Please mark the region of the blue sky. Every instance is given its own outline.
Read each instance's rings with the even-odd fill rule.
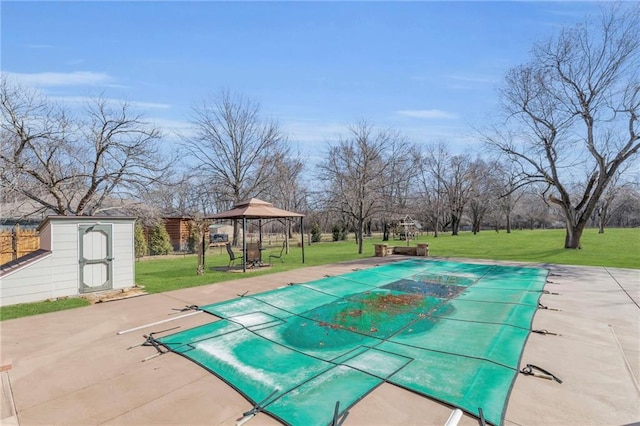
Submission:
[[[264,116],[277,119],[304,156],[318,156],[329,142],[346,133],[347,126],[363,119],[376,126],[396,128],[417,143],[448,142],[454,150],[467,150],[475,144],[473,127],[495,119],[498,104],[497,89],[507,69],[525,62],[534,42],[550,35],[561,26],[582,21],[588,13],[597,13],[598,4],[591,2],[130,2],[61,2],[1,1],[0,6],[1,20],[1,70],[25,85],[37,88],[53,99],[72,104],[95,95],[126,100],[170,135],[176,130],[186,132],[191,107],[227,88],[260,103]]]

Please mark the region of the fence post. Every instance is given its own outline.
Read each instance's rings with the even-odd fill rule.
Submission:
[[[20,226],[17,222],[13,227],[12,234],[12,260],[13,260],[17,259],[18,255],[18,235],[20,231]]]

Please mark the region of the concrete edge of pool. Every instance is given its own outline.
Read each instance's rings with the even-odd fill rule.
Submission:
[[[17,419],[3,406],[0,424],[18,420],[20,424],[208,424],[233,425],[251,406],[243,397],[206,370],[174,354],[163,355],[146,362],[140,361],[156,351],[150,347],[126,348],[142,343],[144,334],[180,325],[182,330],[211,321],[206,315],[195,315],[166,324],[121,335],[117,331],[168,318],[171,309],[193,304],[203,305],[233,298],[246,291],[257,293],[294,282],[303,282],[407,258],[394,256],[309,268],[95,305],[88,307],[0,323],[0,364],[12,366],[4,372],[13,394]],[[475,263],[548,267],[552,273],[545,289],[561,295],[542,295],[541,303],[560,311],[539,310],[534,319],[534,328],[546,329],[562,336],[531,334],[525,348],[521,365],[532,363],[548,369],[563,380],[563,384],[518,374],[507,408],[504,424],[629,424],[640,421],[640,307],[640,270],[496,262],[461,259],[446,259]],[[350,410],[345,425],[444,424],[451,413],[450,407],[389,384],[382,384]],[[280,423],[264,414],[258,414],[247,425],[267,425]],[[465,415],[459,424],[477,425],[477,419]]]

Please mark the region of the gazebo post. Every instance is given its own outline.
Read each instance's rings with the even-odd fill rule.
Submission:
[[[243,239],[242,249],[242,253],[243,257],[242,256],[243,262],[243,272],[246,272],[246,227],[246,216],[243,216],[242,219]]]
[[[262,228],[262,220],[261,217],[258,221],[259,229],[259,247],[258,245],[259,251],[259,257],[260,265],[262,262],[262,243],[263,239]]]
[[[304,236],[303,221],[303,217],[300,217],[300,224],[301,236],[302,256],[302,262],[304,265],[305,261],[305,251]]]

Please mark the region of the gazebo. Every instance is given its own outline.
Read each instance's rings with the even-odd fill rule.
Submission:
[[[303,219],[304,215],[297,213],[277,208],[271,203],[255,198],[248,199],[250,200],[239,202],[230,210],[218,213],[206,218],[211,220],[220,219],[233,219],[235,220],[242,219],[242,228],[243,232],[242,241],[242,250],[245,255],[247,251],[246,240],[247,220],[259,220],[266,219],[289,218],[300,218],[300,222],[302,257],[302,262],[305,263],[304,240]],[[243,258],[243,272],[246,272],[246,254]],[[260,232],[259,239],[262,244],[262,227],[259,226]]]

